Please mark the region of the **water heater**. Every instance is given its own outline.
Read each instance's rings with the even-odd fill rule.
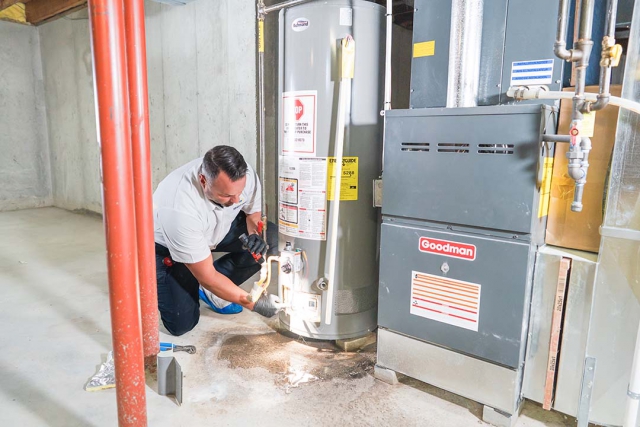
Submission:
[[[382,123],[380,113],[383,104],[384,8],[374,3],[362,0],[333,0],[308,3],[280,11],[279,55],[278,156],[278,215],[280,260],[279,291],[287,307],[280,314],[280,322],[285,329],[302,336],[319,339],[347,339],[362,336],[377,327],[378,251],[378,212],[373,206],[373,180],[379,177],[381,166]],[[341,172],[341,188],[338,202],[332,190],[337,165],[334,157],[340,82],[341,40],[349,36],[355,39],[355,72],[348,93],[343,94],[346,127]],[[328,223],[339,202],[336,256],[330,256],[331,228]],[[329,271],[333,262],[336,278],[329,280]]]

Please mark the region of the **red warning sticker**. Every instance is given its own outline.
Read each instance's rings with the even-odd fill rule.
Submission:
[[[474,245],[450,241],[424,237],[420,237],[419,244],[419,250],[422,252],[445,256],[458,258],[471,261],[475,260],[476,256],[476,246]]]
[[[415,315],[477,332],[478,328],[480,308],[481,285],[474,283],[446,278],[429,274],[412,271],[410,314]]]

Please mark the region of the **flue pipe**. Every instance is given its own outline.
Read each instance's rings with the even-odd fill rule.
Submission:
[[[158,314],[154,238],[150,142],[148,96],[146,44],[144,13],[144,0],[129,0],[124,2],[129,99],[131,122],[131,142],[132,152],[137,246],[143,342],[145,361],[151,365],[159,351]]]
[[[450,36],[448,82],[446,108],[465,107],[472,107],[477,106],[479,83],[483,17],[483,0],[452,0],[452,14]]]
[[[112,334],[116,379],[116,394],[119,426],[147,426],[144,368],[137,267],[135,217],[134,211],[132,166],[130,140],[131,136],[127,82],[123,6],[123,0],[88,0],[92,47],[97,111],[99,126],[98,140],[100,144],[103,179],[103,194]]]

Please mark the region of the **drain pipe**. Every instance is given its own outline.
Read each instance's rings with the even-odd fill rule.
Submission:
[[[383,117],[384,129],[386,129],[386,123],[385,112],[392,109],[392,42],[393,20],[393,0],[387,0],[386,5],[386,34],[385,67],[385,75],[384,100],[383,111],[380,113]],[[381,162],[381,173],[383,173],[386,141],[386,132],[383,130]]]
[[[512,87],[507,92],[507,96],[519,100],[543,99],[550,100],[573,99],[574,95],[570,92],[553,91],[549,91],[544,87],[534,87],[530,88],[526,87]],[[610,98],[610,104],[633,112],[640,115],[640,103],[623,98],[612,96]],[[597,94],[593,93],[585,93],[585,100],[591,102],[597,102]],[[566,141],[557,141],[561,143]]]
[[[385,65],[384,111],[393,109],[391,103],[392,89],[392,42],[393,20],[393,0],[387,0],[386,5],[386,40]]]
[[[556,41],[554,45],[554,54],[561,59],[568,61],[574,61],[574,55],[579,53],[566,49],[566,40],[568,16],[569,12],[570,0],[560,0],[559,5],[559,13],[557,31]]]
[[[129,101],[127,85],[124,9],[122,0],[88,0],[95,93],[96,97],[98,132],[103,182],[104,220],[105,227],[112,336],[115,367],[118,422],[120,427],[127,426],[135,427],[147,425],[145,380],[137,266],[136,229],[134,199]]]
[[[258,132],[259,138],[259,151],[260,161],[259,176],[261,187],[261,210],[262,214],[261,218],[262,226],[262,238],[267,242],[267,230],[268,224],[266,200],[266,184],[265,180],[266,172],[266,132],[265,128],[266,114],[264,100],[264,59],[265,43],[264,26],[265,14],[264,9],[265,5],[263,0],[258,0],[257,8],[258,32],[258,39],[257,43],[258,51],[258,96],[259,128]]]
[[[331,222],[329,230],[329,259],[328,286],[326,293],[325,324],[329,326],[332,322],[333,306],[336,289],[336,271],[341,195],[342,167],[347,108],[351,95],[351,82],[354,76],[355,66],[355,41],[350,35],[342,39],[341,44],[340,83],[336,125],[335,154],[336,165],[334,170],[335,176],[333,187],[333,201],[331,207]]]
[[[599,93],[595,103],[588,102],[583,105],[582,112],[586,113],[603,109],[609,102],[610,97],[611,69],[618,66],[622,52],[622,47],[615,43],[615,37],[616,17],[618,0],[608,0],[607,9],[607,16],[605,34],[602,40],[602,54],[600,64]]]

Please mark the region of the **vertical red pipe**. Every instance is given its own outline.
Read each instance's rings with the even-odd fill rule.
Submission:
[[[133,196],[132,167],[130,140],[131,135],[127,83],[124,28],[123,0],[88,0],[98,115],[102,165],[104,217],[107,248],[109,288],[116,381],[118,417],[120,426],[147,426],[145,383],[138,284],[135,216]]]
[[[138,277],[139,277],[144,355],[148,361],[154,361],[159,351],[158,316],[155,258],[150,147],[147,70],[144,0],[125,0],[125,17],[126,44],[131,122],[131,142],[132,146],[136,225],[138,256]]]

